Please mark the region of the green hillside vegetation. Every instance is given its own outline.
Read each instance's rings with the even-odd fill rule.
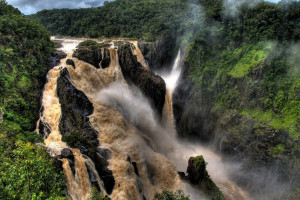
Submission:
[[[234,16],[223,14],[217,21],[210,18],[207,19],[205,28],[199,30],[192,44],[189,48],[189,52],[187,60],[194,71],[189,75],[200,87],[209,90],[216,90],[216,87],[222,87],[215,102],[217,108],[236,109],[240,110],[242,114],[247,114],[260,121],[267,123],[275,129],[282,129],[288,131],[293,138],[297,139],[300,134],[299,130],[300,114],[300,107],[299,84],[300,72],[299,57],[300,47],[297,42],[300,38],[300,30],[298,27],[300,20],[300,2],[295,2],[274,4],[272,3],[262,2],[251,8],[241,6],[238,16]],[[248,95],[255,92],[260,97],[249,99],[252,101],[246,104],[241,101],[245,88],[238,84],[244,80]],[[254,76],[261,71],[262,77]],[[288,17],[289,23],[284,23]],[[208,31],[215,31],[210,35]],[[218,15],[214,12],[213,16]],[[254,82],[259,81],[258,85]],[[258,91],[256,86],[259,85]]]
[[[0,103],[0,199],[38,199],[57,198],[65,195],[65,181],[61,170],[55,165],[55,161],[49,156],[45,149],[37,147],[34,143],[42,141],[42,137],[33,132],[37,119],[40,106],[40,96],[53,44],[50,40],[48,31],[43,26],[32,20],[27,19],[16,9],[11,6],[7,5],[4,1],[0,1]]]
[[[116,0],[112,2],[105,2],[104,6],[96,8],[78,9],[73,10],[67,9],[62,9],[44,10],[28,17],[35,19],[46,27],[53,35],[83,36],[96,38],[103,37],[119,37],[143,39],[152,41],[158,39],[163,36],[167,38],[171,39],[183,34],[191,24],[196,23],[194,14],[196,10],[200,8],[197,5],[197,0],[187,1],[189,0],[150,0]]]
[[[188,50],[186,61],[191,70],[188,75],[196,85],[190,98],[195,102],[206,102],[207,98],[210,102],[199,107],[207,106],[211,107],[210,115],[213,120],[217,116],[226,117],[231,120],[221,125],[223,134],[228,134],[223,142],[223,150],[234,155],[245,152],[249,156],[244,164],[245,169],[252,169],[259,166],[258,162],[268,166],[277,166],[279,173],[283,180],[293,181],[292,187],[288,194],[290,199],[298,199],[300,195],[299,167],[300,169],[299,151],[300,129],[300,62],[299,58],[300,52],[299,40],[300,36],[300,1],[282,1],[277,4],[265,2],[258,3],[251,7],[245,5],[240,7],[234,17],[226,12],[213,12],[206,19],[203,27],[198,32]],[[201,97],[197,96],[197,91],[201,91]],[[235,153],[234,146],[240,148]]]

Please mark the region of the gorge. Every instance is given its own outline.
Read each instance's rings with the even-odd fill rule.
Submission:
[[[299,42],[300,2],[291,0],[274,3],[262,1],[224,0],[114,0],[96,8],[44,10],[27,17],[5,1],[0,1],[0,199],[90,200],[117,199],[194,200],[198,199],[295,200],[300,199],[300,87]]]
[[[164,108],[162,113],[163,117],[161,124],[148,99],[141,92],[136,86],[127,83],[120,67],[117,47],[113,46],[109,48],[110,63],[107,68],[98,68],[71,56],[82,40],[76,39],[60,39],[62,47],[61,48],[68,56],[61,60],[60,64],[49,71],[47,76],[48,80],[43,95],[43,107],[38,126],[42,123],[43,131],[40,127],[36,128],[44,134],[45,144],[52,155],[60,157],[63,163],[63,167],[66,177],[69,194],[74,199],[88,199],[91,195],[92,185],[96,185],[104,195],[110,194],[111,199],[153,199],[155,194],[163,190],[183,189],[188,195],[191,191],[191,199],[206,198],[202,192],[195,189],[190,185],[180,180],[177,171],[186,171],[189,157],[203,155],[208,164],[207,169],[212,178],[220,188],[227,199],[249,199],[248,194],[231,181],[227,170],[228,166],[222,162],[220,157],[204,146],[179,141],[176,137],[173,120],[172,103],[172,93],[179,80],[182,60],[180,50],[177,55],[170,73],[162,76],[166,81],[167,90]],[[96,132],[100,145],[95,147],[97,151],[96,156],[105,159],[115,181],[113,189],[107,190],[109,182],[101,179],[104,175],[99,173],[106,173],[95,168],[94,158],[89,158],[90,152],[79,145],[79,148],[72,148],[62,139],[64,134],[79,134],[89,139],[92,131],[86,131],[87,128],[77,129],[69,133],[60,126],[68,115],[61,112],[73,112],[69,109],[81,110],[76,114],[85,115],[83,108],[84,101],[91,102],[93,112],[88,113],[87,120],[80,122],[69,121],[65,126],[74,126],[78,127],[78,123],[88,123]],[[79,108],[66,109],[61,107],[67,100],[65,96],[70,94],[59,94],[63,92],[77,92],[84,94],[76,95],[70,104]],[[63,76],[74,88],[70,91],[59,87],[69,87],[66,82],[60,83]],[[74,66],[65,64],[68,59],[73,59]],[[85,96],[79,104],[74,103],[81,95]],[[105,158],[102,151],[108,151],[109,156]],[[137,48],[134,44],[130,43],[132,49]],[[63,155],[69,150],[69,155]],[[132,56],[137,51],[132,51]],[[105,52],[104,47],[100,51]],[[81,117],[75,114],[76,118]],[[145,70],[150,70],[144,66]]]

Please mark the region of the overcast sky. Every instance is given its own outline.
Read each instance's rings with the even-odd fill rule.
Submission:
[[[30,14],[36,13],[36,12],[44,9],[61,8],[78,8],[97,7],[103,5],[104,0],[7,0],[8,4],[12,5],[17,8],[23,13],[27,15]],[[280,0],[267,0],[273,2],[277,2]],[[114,1],[112,0],[105,0],[108,1]]]
[[[27,15],[32,14],[44,9],[63,8],[80,8],[97,7],[102,6],[105,1],[113,1],[111,0],[6,0],[8,4],[12,5],[17,8],[23,13]]]

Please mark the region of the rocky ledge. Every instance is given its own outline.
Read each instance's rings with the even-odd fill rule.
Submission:
[[[78,49],[73,53],[73,57],[75,57],[92,65],[96,67],[97,68],[106,68],[109,66],[110,58],[109,50],[106,48],[103,47],[107,47],[111,44],[103,43],[98,43],[96,42],[91,40],[87,40],[79,44]]]

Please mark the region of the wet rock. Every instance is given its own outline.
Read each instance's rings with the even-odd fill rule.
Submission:
[[[67,54],[62,51],[58,50],[54,50],[51,55],[51,63],[50,63],[48,68],[50,69],[59,64],[61,59],[63,59],[67,57]]]
[[[74,66],[72,67],[75,68],[75,64],[73,60],[72,59],[68,59],[66,62],[67,66],[68,65]]]
[[[199,156],[195,157],[191,157],[188,162],[188,166],[187,171],[188,175],[188,179],[190,183],[203,191],[210,199],[217,200],[221,200],[225,199],[223,195],[219,189],[211,179],[208,174],[207,170],[206,169],[206,163],[203,157],[204,156]]]
[[[66,148],[62,150],[61,153],[61,157],[64,158],[74,159],[74,157],[73,153],[70,149]]]
[[[101,48],[98,44],[97,42],[89,40],[90,41],[86,41],[80,44],[79,45],[77,50],[73,53],[73,57],[75,57],[92,65],[98,68],[100,67],[99,64],[102,60],[102,57]]]
[[[104,51],[103,54],[103,58],[101,62],[100,63],[101,68],[105,68],[109,67],[110,61],[110,52],[108,48],[104,48],[103,51]]]
[[[166,91],[166,86],[164,80],[160,76],[156,75],[151,71],[144,68],[142,66],[137,60],[137,57],[132,54],[131,47],[128,43],[119,47],[118,52],[120,66],[123,74],[127,82],[132,83],[141,89],[142,93],[149,99],[156,110],[161,117],[164,104]]]
[[[115,184],[115,180],[113,176],[112,171],[108,169],[109,164],[107,160],[102,157],[102,156],[97,153],[92,157],[91,158],[94,162],[94,163],[99,175],[103,182],[106,190],[108,194],[111,194],[113,190]]]
[[[177,172],[179,176],[182,180],[187,180],[187,178],[184,172]]]
[[[140,49],[143,55],[145,60],[150,68],[153,70],[161,69],[165,66],[171,66],[171,62],[172,62],[171,58],[173,58],[175,53],[174,51],[176,48],[176,42],[174,42],[173,38],[166,38],[156,42],[144,42],[142,41],[138,42],[138,46]]]
[[[102,156],[104,159],[109,160],[111,157],[111,153],[108,149],[104,148],[97,148],[97,151],[101,157]]]
[[[48,137],[51,132],[50,126],[45,122],[41,121],[40,120],[39,129],[39,134],[42,134],[45,139]]]
[[[68,55],[64,52],[60,50],[54,50],[52,54],[51,55],[56,58],[60,60],[66,58],[67,56]]]
[[[132,162],[133,168],[134,166],[134,171],[137,176],[139,176],[139,172],[137,167],[137,163],[136,162]]]
[[[59,126],[59,130],[63,136],[68,136],[70,140],[73,144],[69,144],[73,147],[78,147],[80,150],[80,146],[86,147],[84,148],[88,150],[91,146],[97,148],[99,144],[98,139],[98,134],[93,128],[89,122],[89,117],[87,117],[93,113],[93,108],[92,104],[88,99],[84,93],[76,89],[71,82],[68,71],[65,67],[61,72],[60,76],[57,81],[57,92],[61,105],[62,113],[61,120]]]
[[[90,158],[93,162],[100,177],[103,181],[106,189],[109,194],[111,193],[115,183],[115,181],[111,170],[107,169],[109,164],[106,159],[101,156],[97,151],[99,144],[98,138],[98,134],[93,128],[89,122],[89,117],[87,117],[93,113],[93,106],[84,93],[76,89],[70,80],[68,71],[65,67],[61,72],[60,76],[57,81],[57,93],[60,101],[62,113],[60,122],[59,127],[60,132],[63,136],[62,140],[66,142],[71,147],[79,149],[81,153]],[[70,167],[72,164],[70,161]]]

